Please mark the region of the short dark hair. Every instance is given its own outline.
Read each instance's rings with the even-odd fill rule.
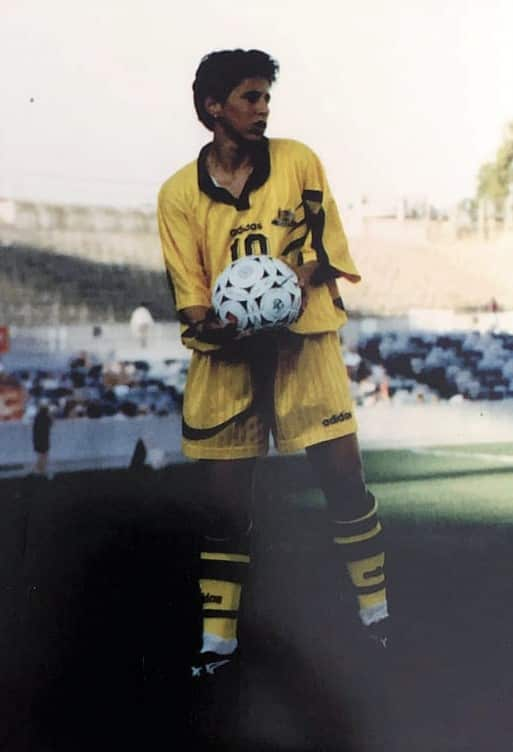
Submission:
[[[232,90],[247,78],[264,78],[271,84],[276,80],[279,68],[279,63],[264,51],[236,49],[232,50],[215,51],[203,57],[197,69],[193,86],[195,108],[199,119],[209,130],[213,130],[214,120],[205,109],[205,100],[209,95],[217,102],[224,103]]]

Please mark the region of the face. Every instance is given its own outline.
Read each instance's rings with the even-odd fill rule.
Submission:
[[[210,113],[217,117],[217,121],[229,135],[249,141],[257,141],[262,139],[265,131],[269,114],[270,84],[266,79],[258,78],[247,78],[231,91],[224,104],[213,102],[209,108]]]

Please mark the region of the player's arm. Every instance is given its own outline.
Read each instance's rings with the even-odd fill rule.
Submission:
[[[306,265],[315,260],[316,266],[311,265],[306,273],[306,278],[309,285],[316,286],[338,277],[344,277],[353,282],[360,281],[360,275],[350,255],[346,237],[338,210],[330,189],[323,166],[315,153],[307,149],[305,155],[302,196],[306,222],[310,232],[308,244],[304,249],[303,256]]]
[[[165,195],[165,188],[159,194],[158,211],[158,225],[168,280],[180,321],[183,325],[182,338],[185,345],[193,349],[206,350],[216,349],[225,342],[234,338],[236,325],[224,325],[216,319],[211,307],[210,298],[210,289],[204,267],[200,246],[194,228],[192,219],[173,196]]]

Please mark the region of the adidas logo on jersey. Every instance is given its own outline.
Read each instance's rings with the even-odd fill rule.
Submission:
[[[208,593],[204,594],[203,593],[202,599],[204,604],[214,603],[217,604],[221,604],[223,599],[221,595],[215,595]]]
[[[259,230],[263,229],[261,223],[257,222],[258,223],[254,223],[238,226],[240,227],[235,228],[230,231],[230,236],[233,237],[242,234],[246,232]]]
[[[343,411],[338,414],[333,414],[330,418],[326,418],[322,420],[322,424],[326,427],[352,418],[352,413],[348,411]]]

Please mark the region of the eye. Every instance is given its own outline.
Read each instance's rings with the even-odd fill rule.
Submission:
[[[260,93],[255,91],[249,91],[251,92],[247,92],[244,96],[247,100],[249,102],[252,104],[256,104],[258,101],[260,97]]]

